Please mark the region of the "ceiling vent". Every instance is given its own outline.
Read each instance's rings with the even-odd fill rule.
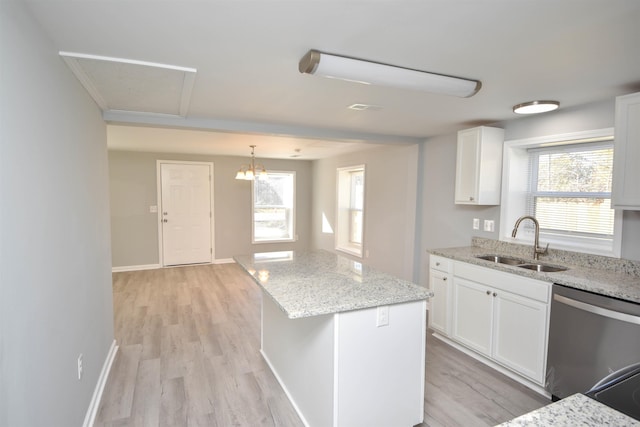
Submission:
[[[197,69],[142,61],[66,52],[59,52],[60,55],[88,92],[104,112],[122,112],[143,113],[156,115],[183,117],[187,115]]]

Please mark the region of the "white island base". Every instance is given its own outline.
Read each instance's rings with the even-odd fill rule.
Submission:
[[[262,338],[261,353],[285,391],[305,425],[310,427],[413,426],[423,421],[424,406],[426,331],[426,301],[424,300],[302,318],[290,319],[263,290],[262,301]],[[388,324],[379,326],[387,317]],[[383,311],[388,309],[388,317]]]

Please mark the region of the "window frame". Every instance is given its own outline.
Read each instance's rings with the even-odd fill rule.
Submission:
[[[365,236],[366,187],[366,168],[364,164],[337,168],[336,175],[336,219],[335,242],[335,249],[363,259],[363,252]],[[362,173],[363,188],[362,201],[362,210],[354,208],[353,173],[358,173]],[[356,211],[361,213],[361,234],[359,243],[353,241],[353,216]]]
[[[267,172],[267,176],[272,175],[288,175],[292,177],[292,203],[290,217],[291,236],[288,238],[273,238],[256,240],[256,220],[255,215],[256,211],[255,196],[255,185],[256,181],[259,181],[265,178],[257,178],[251,182],[251,232],[252,244],[261,244],[294,242],[297,240],[296,223],[296,171],[283,171],[269,170]]]
[[[613,141],[614,128],[600,129],[516,140],[505,141],[503,151],[503,177],[499,240],[504,241],[529,245],[533,244],[534,236],[533,231],[523,227],[518,233],[516,238],[511,237],[513,226],[519,217],[526,214],[527,201],[529,197],[529,181],[528,177],[529,163],[529,154],[528,149],[602,141]],[[611,241],[591,236],[558,234],[540,231],[540,245],[549,243],[551,248],[616,257],[620,257],[621,252],[623,212],[616,209],[614,215],[614,224],[613,237]]]

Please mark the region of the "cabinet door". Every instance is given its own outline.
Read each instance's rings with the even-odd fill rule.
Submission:
[[[493,302],[492,291],[489,287],[470,281],[456,277],[454,277],[453,296],[453,314],[452,337],[460,343],[473,349],[483,354],[490,356],[491,350],[491,344],[493,308]]]
[[[640,162],[640,93],[618,97],[616,101],[615,138],[612,196],[612,206],[619,209],[640,210],[640,174],[640,170],[637,166]]]
[[[429,327],[448,336],[450,332],[449,312],[448,308],[450,301],[451,279],[449,275],[443,272],[431,269],[429,281],[431,291],[433,291],[434,296],[429,299]]]
[[[543,385],[546,357],[548,312],[545,304],[503,291],[496,290],[494,294],[494,313],[493,358],[498,362],[535,381],[539,384]]]
[[[473,204],[477,202],[478,192],[478,172],[480,157],[480,132],[478,128],[468,130],[460,131],[458,135],[456,170],[455,195],[455,202],[460,203]]]

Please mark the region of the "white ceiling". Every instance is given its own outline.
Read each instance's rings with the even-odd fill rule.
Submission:
[[[107,0],[25,0],[58,50],[174,65],[197,70],[185,118],[106,111],[105,118],[109,123],[139,125],[123,127],[123,132],[141,125],[199,129],[189,136],[205,133],[227,153],[245,155],[255,135],[268,134],[272,148],[283,142],[279,157],[288,158],[297,143],[303,152],[321,141],[407,143],[473,126],[516,118],[510,107],[521,102],[542,99],[559,100],[563,109],[640,90],[640,0],[393,0],[201,1]],[[310,49],[483,81],[479,94],[467,99],[385,87],[375,87],[298,73],[298,61]],[[112,87],[120,99],[129,92],[131,105],[147,105],[136,98],[140,91]],[[357,102],[381,107],[363,112],[346,108]]]

